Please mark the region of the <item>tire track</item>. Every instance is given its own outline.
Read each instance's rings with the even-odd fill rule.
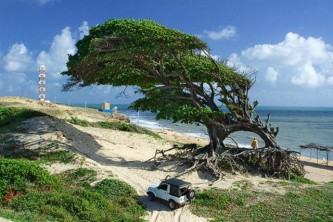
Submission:
[[[73,127],[66,127],[58,122],[57,127],[60,131],[63,131],[65,136],[71,140],[71,143],[75,150],[97,163],[103,171],[110,171],[117,177],[132,186],[140,196],[139,201],[141,202],[148,212],[148,222],[189,222],[187,221],[198,222],[207,221],[203,218],[199,218],[191,213],[188,208],[183,207],[174,211],[170,211],[167,206],[158,202],[159,201],[153,202],[149,201],[146,195],[147,188],[158,180],[163,175],[155,171],[151,171],[144,169],[144,162],[147,158],[139,152],[133,152],[133,150],[127,150],[133,155],[134,153],[141,156],[132,156],[132,161],[126,161],[126,153],[124,153],[124,149],[128,149],[131,141],[125,140],[120,140],[120,138],[107,138],[112,132],[106,134],[106,130],[100,131],[101,133],[93,131],[89,128]],[[158,146],[165,147],[165,144],[157,144]],[[142,166],[136,163],[142,161]],[[94,139],[94,141],[88,141],[88,139]],[[75,130],[76,128],[80,130]]]

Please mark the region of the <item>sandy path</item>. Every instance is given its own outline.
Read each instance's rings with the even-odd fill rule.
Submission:
[[[165,130],[160,132],[166,140],[156,140],[149,136],[110,130],[85,127],[74,126],[62,120],[52,120],[47,117],[37,117],[28,121],[28,125],[30,129],[28,134],[16,134],[23,140],[34,140],[41,138],[55,140],[59,140],[58,136],[55,130],[61,131],[67,138],[60,138],[60,142],[63,142],[65,148],[69,145],[73,147],[80,153],[87,157],[85,164],[90,164],[92,168],[105,175],[110,172],[135,188],[140,196],[140,200],[145,206],[148,212],[148,221],[160,222],[207,221],[206,219],[195,216],[190,211],[188,206],[179,209],[175,211],[170,211],[166,205],[159,202],[149,202],[146,196],[147,187],[153,184],[157,184],[168,175],[174,176],[185,169],[170,162],[161,165],[156,169],[152,169],[152,162],[145,162],[154,155],[156,149],[167,149],[173,146],[171,141],[189,143],[207,144],[206,140],[196,138]],[[73,115],[89,121],[96,120],[106,120],[105,116],[93,110],[57,105],[53,107],[39,107],[35,101],[27,100],[22,104],[22,99],[16,98],[0,98],[0,105],[21,106],[29,107],[44,111],[58,118],[68,118]],[[284,193],[283,189],[272,185],[266,182],[274,182],[274,179],[268,179],[257,176],[235,175],[228,175],[221,180],[217,182],[212,186],[227,189],[233,186],[234,182],[239,181],[246,180],[253,184],[253,188],[262,191]],[[333,168],[320,166],[313,164],[314,160],[305,160],[309,162],[305,167],[307,172],[306,177],[317,182],[322,182],[333,181]],[[210,180],[199,173],[195,172],[187,175],[181,178],[190,182],[196,187],[207,188]],[[51,173],[65,170],[72,166],[65,166],[61,165],[52,165]]]
[[[173,163],[162,166],[155,170],[152,170],[152,162],[144,162],[154,155],[156,149],[167,149],[173,145],[162,140],[156,140],[149,136],[109,130],[74,126],[58,122],[55,127],[64,133],[65,137],[70,138],[73,146],[77,151],[98,163],[103,170],[112,171],[112,174],[118,177],[135,188],[140,196],[140,201],[146,208],[148,212],[148,220],[152,222],[184,222],[191,221],[195,222],[208,221],[204,218],[198,217],[192,214],[187,206],[174,211],[170,211],[167,206],[159,201],[152,202],[147,199],[146,192],[149,185],[157,184],[168,175],[173,176],[184,169],[180,167],[175,167]],[[207,179],[189,175],[186,179],[195,184],[207,184]]]
[[[152,169],[153,164],[147,160],[151,158],[154,154],[156,149],[167,149],[172,147],[172,143],[162,140],[157,140],[149,136],[118,131],[85,127],[74,126],[61,123],[56,126],[58,130],[62,131],[67,138],[71,138],[71,144],[77,151],[98,163],[100,168],[106,171],[112,171],[112,173],[135,188],[140,196],[140,200],[146,208],[148,212],[148,220],[154,222],[167,222],[172,221],[179,222],[194,221],[192,222],[207,221],[205,218],[197,217],[191,213],[188,206],[178,209],[175,211],[170,211],[166,205],[159,202],[150,202],[146,196],[147,187],[153,184],[157,184],[168,175],[174,176],[185,169],[171,162],[160,165],[157,169]],[[268,179],[258,176],[228,175],[222,180],[217,182],[212,186],[227,189],[233,186],[234,182],[243,180],[247,180],[255,186],[257,190],[279,193],[284,193],[283,189],[272,186],[267,181],[275,182],[275,179]],[[307,173],[306,177],[318,182],[322,182],[333,181],[333,170],[321,168],[317,166],[306,166]],[[181,177],[181,178],[190,182],[196,187],[207,188],[211,180],[196,172],[194,172]]]
[[[306,173],[305,177],[314,181],[319,182],[328,182],[333,181],[333,161],[329,161],[327,165],[326,161],[319,160],[318,164],[316,159],[302,156],[301,159],[303,162]]]

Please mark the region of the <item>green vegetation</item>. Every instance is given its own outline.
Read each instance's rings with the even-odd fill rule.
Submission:
[[[117,180],[111,179],[107,179],[100,182],[94,188],[86,183],[91,181],[97,173],[87,169],[82,169],[74,170],[69,173],[57,176],[53,176],[33,162],[25,160],[20,160],[0,159],[0,198],[3,200],[0,205],[0,216],[17,221],[23,222],[36,221],[89,221],[93,222],[124,221],[122,222],[141,221],[145,211],[142,206],[137,203],[137,195],[133,189],[126,184]],[[85,183],[78,183],[78,181],[85,181]],[[125,196],[123,192],[127,192]]]
[[[16,123],[29,118],[39,116],[45,115],[45,114],[35,111],[23,108],[9,107],[0,107],[0,127],[2,127],[9,124]]]
[[[59,151],[47,152],[44,154],[39,154],[40,161],[44,162],[45,163],[52,163],[56,162],[69,163],[73,161],[75,156],[76,155],[72,152],[67,150],[57,150]]]
[[[56,179],[50,176],[47,171],[46,171],[35,163],[27,160],[22,160],[6,159],[0,158],[0,196],[3,197],[7,192],[12,191],[21,192],[25,192],[32,187],[37,187],[37,189],[47,189],[51,187],[56,184]]]
[[[1,150],[1,156],[7,158],[18,159],[37,160],[45,164],[52,163],[56,162],[69,163],[73,161],[75,157],[74,153],[68,150],[59,150],[59,144],[56,142],[49,142],[46,146],[42,146],[37,149],[30,149],[22,147],[22,145],[14,143],[16,142],[12,140],[11,141],[11,137],[7,135],[7,141],[3,141],[3,144],[5,144],[4,149]]]
[[[37,149],[32,150],[26,149],[15,142],[15,139],[8,136],[1,138],[6,145],[5,149],[2,150],[0,160],[0,217],[7,218],[17,222],[61,221],[72,222],[76,221],[107,222],[111,221],[122,222],[140,221],[145,212],[142,206],[138,204],[136,191],[125,183],[112,179],[107,179],[97,183],[95,187],[90,185],[96,180],[97,173],[93,170],[82,168],[68,171],[59,175],[51,175],[43,168],[38,164],[45,164],[57,162],[69,163],[74,159],[75,155],[72,151],[58,149],[60,145],[52,141],[50,143],[42,145]],[[22,108],[10,108],[0,107],[0,127],[4,130],[11,132],[13,127],[17,127],[19,122],[31,117],[44,115],[45,114]],[[113,128],[131,131],[134,129],[124,127],[118,124],[99,123],[105,128]],[[76,124],[85,125],[82,121]]]
[[[132,187],[125,183],[121,181],[113,179],[106,179],[97,184],[96,184],[95,188],[97,192],[106,197],[110,199],[113,203],[122,207],[122,208],[126,209],[127,213],[126,213],[128,220],[126,221],[138,221],[139,217],[133,218],[130,216],[135,215],[142,215],[143,207],[137,203],[137,196],[136,192]]]
[[[161,138],[159,135],[145,128],[132,124],[120,121],[108,121],[90,122],[74,117],[70,117],[72,118],[67,120],[67,121],[73,124],[78,125],[85,127],[89,127],[88,126],[92,127],[108,129],[123,131],[136,133],[141,134],[145,134],[151,136],[155,138]]]
[[[62,178],[67,182],[71,182],[76,184],[85,185],[89,185],[93,182],[96,181],[97,172],[93,170],[85,168],[78,168],[80,169],[70,170],[69,170],[65,172],[62,174]]]
[[[213,218],[213,221],[219,222],[226,221],[323,221],[333,221],[333,183],[327,183],[327,184],[302,188],[288,192],[284,195],[262,192],[256,192],[249,189],[238,190],[234,189],[230,190],[221,190],[215,189],[205,190],[197,193],[197,196],[190,208],[194,214],[206,217]]]
[[[80,119],[76,117],[72,117],[66,121],[68,121],[68,122],[73,124],[85,127],[91,126],[91,123],[85,120]]]
[[[92,85],[129,86],[137,86],[136,93],[141,95],[129,106],[136,110],[156,112],[156,118],[191,124],[200,124],[206,127],[210,140],[210,144],[195,154],[189,153],[183,153],[189,160],[181,160],[188,163],[198,158],[192,155],[207,154],[205,159],[201,157],[198,165],[218,178],[222,176],[221,167],[229,164],[231,169],[242,170],[249,166],[261,170],[266,174],[283,177],[288,176],[292,173],[302,176],[304,172],[303,166],[291,152],[280,149],[275,139],[279,131],[279,127],[273,127],[269,120],[261,121],[256,109],[259,101],[250,101],[249,93],[256,80],[251,73],[243,73],[229,67],[224,61],[214,58],[210,54],[208,45],[201,39],[196,36],[188,34],[169,28],[150,20],[118,19],[111,19],[90,29],[89,34],[76,43],[77,50],[74,55],[70,55],[67,64],[67,70],[63,74],[69,76],[67,84],[63,87],[65,91],[75,86],[84,87]],[[223,142],[231,133],[246,131],[257,134],[263,141],[265,149],[245,152],[241,149],[236,149],[232,152],[224,152],[228,149]],[[252,165],[250,161],[253,156],[259,156]],[[220,109],[222,104],[225,109]]]
[[[118,197],[122,196],[127,197],[132,197],[136,195],[136,193],[134,189],[132,187],[125,183],[121,181],[117,180],[104,180],[96,185],[95,187],[98,192],[107,197],[114,200],[115,199]],[[116,187],[118,187],[118,189],[113,189]]]
[[[313,185],[317,183],[309,179],[302,176],[297,176],[295,175],[291,177],[291,181],[295,183],[308,184]]]

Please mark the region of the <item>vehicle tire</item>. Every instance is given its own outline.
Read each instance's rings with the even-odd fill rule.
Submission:
[[[153,193],[149,192],[148,194],[148,198],[150,201],[154,201],[155,199],[155,195]]]
[[[170,199],[168,205],[171,210],[175,210],[177,207],[177,205],[175,201],[171,200]]]
[[[192,201],[193,200],[195,196],[195,192],[193,190],[189,190],[187,194],[187,196],[188,200]]]

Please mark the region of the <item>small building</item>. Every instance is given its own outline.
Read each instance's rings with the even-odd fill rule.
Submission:
[[[98,110],[102,112],[110,112],[111,113],[112,112],[111,108],[111,104],[106,102],[104,102],[104,104],[103,102]]]
[[[111,104],[106,102],[104,102],[103,104],[102,102],[101,109],[104,110],[110,110],[111,108]]]

